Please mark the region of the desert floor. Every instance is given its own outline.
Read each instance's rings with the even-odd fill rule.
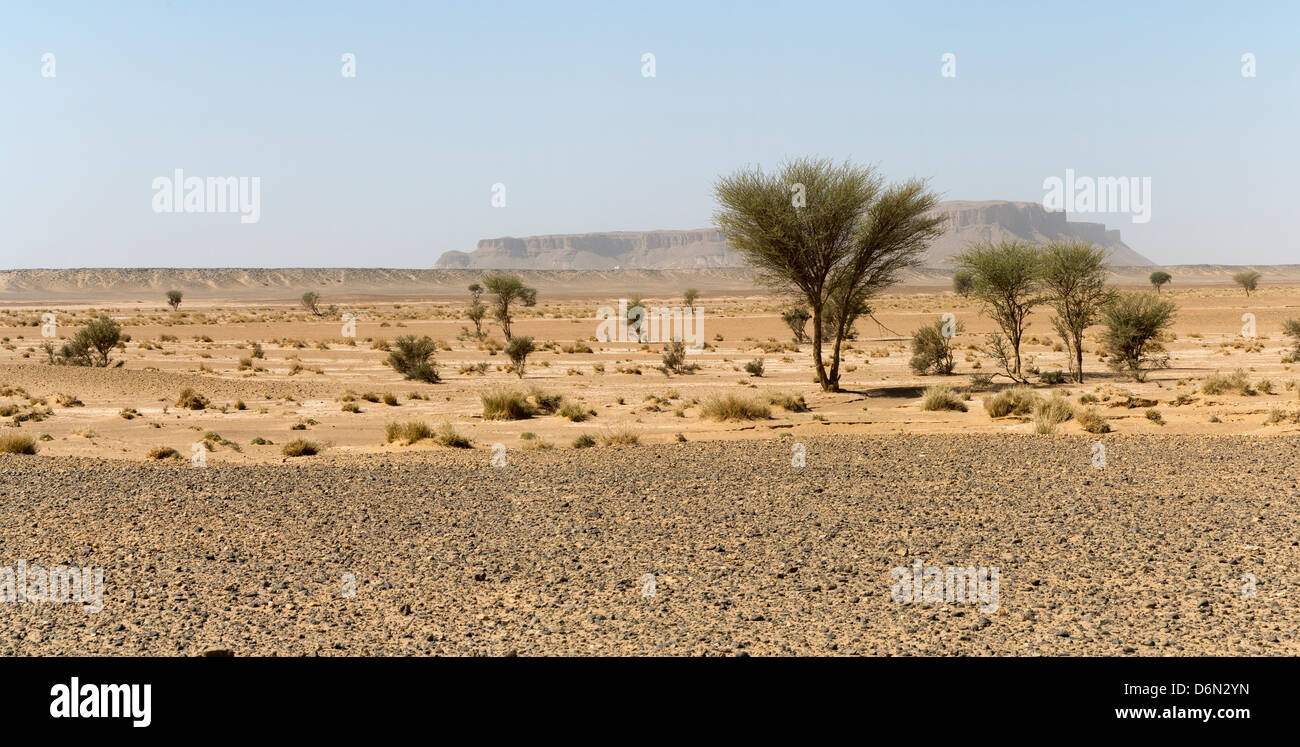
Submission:
[[[595,308],[619,299],[571,294],[521,311],[514,330],[543,343],[520,380],[492,344],[458,339],[465,299],[341,298],[335,315],[311,316],[293,303],[199,298],[173,312],[157,302],[120,299],[97,305],[11,303],[0,307],[0,433],[38,437],[36,456],[0,455],[0,528],[5,560],[103,566],[108,586],[105,610],[90,616],[69,605],[0,603],[0,653],[195,654],[222,647],[240,654],[678,654],[1300,654],[1300,486],[1300,371],[1283,361],[1282,319],[1300,316],[1300,287],[1268,285],[1249,297],[1223,286],[1166,290],[1180,306],[1168,367],[1139,384],[1108,372],[1090,335],[1085,385],[1034,386],[1038,394],[1084,398],[1108,419],[1111,433],[1086,434],[1073,419],[1044,436],[1024,417],[991,418],[981,403],[1006,385],[972,385],[972,375],[993,373],[993,362],[976,349],[991,325],[971,302],[936,288],[904,288],[880,300],[845,356],[844,393],[822,393],[813,381],[808,344],[795,348],[778,315],[784,300],[758,292],[703,297],[705,351],[689,355],[698,372],[670,377],[658,371],[662,346],[596,342]],[[996,612],[968,604],[902,604],[890,600],[890,570],[918,558],[927,565],[1001,568],[1001,600]],[[44,364],[40,318],[53,312],[63,339],[100,312],[115,317],[130,337],[115,369],[74,368]],[[909,370],[908,334],[945,312],[964,323],[954,376],[921,378]],[[513,421],[483,420],[480,394],[503,386],[558,395],[591,415],[578,423],[554,413]],[[440,384],[405,381],[386,365],[382,341],[410,334],[440,339]],[[807,410],[771,405],[769,418],[726,423],[701,417],[702,406],[721,393],[785,402],[802,395]],[[386,441],[386,426],[394,421],[452,425],[474,448]],[[1032,317],[1026,362],[1046,372],[1067,367],[1045,308]],[[939,382],[969,397],[967,412],[921,410],[922,390]],[[1205,377],[1240,370],[1249,389],[1206,394]],[[316,456],[286,457],[281,448],[296,437],[319,444]],[[186,387],[209,400],[201,411],[176,406]],[[341,312],[357,314],[356,337],[343,336]],[[602,445],[602,439],[631,434],[637,446]],[[651,305],[680,305],[677,297],[645,294]],[[1257,336],[1242,336],[1244,314],[1255,316]],[[150,460],[156,447],[171,447],[180,458]],[[765,373],[749,376],[743,365],[760,357]],[[597,439],[595,448],[573,448],[583,433]],[[646,573],[655,576],[655,593],[642,595]],[[355,594],[342,594],[345,573],[355,579]]]

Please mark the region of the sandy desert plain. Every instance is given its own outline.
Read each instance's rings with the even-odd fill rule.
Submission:
[[[1008,384],[971,382],[995,367],[977,348],[993,324],[939,279],[924,276],[881,297],[845,355],[842,393],[823,393],[814,381],[808,345],[795,346],[779,314],[789,300],[725,274],[600,275],[538,285],[538,304],[518,310],[514,332],[538,341],[522,379],[506,370],[499,324],[484,320],[491,343],[463,339],[466,279],[457,275],[427,294],[338,285],[320,292],[339,311],[319,317],[303,310],[293,287],[228,293],[191,287],[177,312],[164,305],[163,286],[0,293],[0,432],[36,438],[37,455],[0,454],[0,541],[5,559],[104,568],[105,608],[91,615],[69,604],[0,604],[0,654],[184,655],[633,654],[780,655],[1297,655],[1300,644],[1300,364],[1285,363],[1281,321],[1300,316],[1300,273],[1273,271],[1249,298],[1219,275],[1179,279],[1163,293],[1178,303],[1168,367],[1139,384],[1106,369],[1090,331],[1085,384],[1034,385],[1036,395],[1090,404],[1108,420],[1109,433],[1086,433],[1074,418],[1043,435],[1026,416],[991,417],[982,404]],[[688,356],[698,371],[670,377],[659,370],[663,345],[597,342],[596,308],[638,296],[651,305],[677,306],[687,286],[700,287],[707,350]],[[899,603],[891,600],[891,571],[916,560],[927,566],[996,567],[1001,575],[997,605]],[[108,369],[47,365],[39,319],[53,312],[63,339],[100,313],[115,318],[130,338]],[[909,370],[909,334],[946,312],[963,323],[954,375],[921,377]],[[425,334],[439,341],[437,384],[405,380],[385,364],[384,340]],[[553,404],[525,420],[487,420],[480,395],[502,387],[563,398],[569,418]],[[1068,367],[1045,306],[1031,316],[1026,360],[1045,372]],[[470,448],[387,439],[389,423],[450,425]],[[768,408],[767,417],[729,422],[706,418],[703,406],[718,395],[740,395]],[[921,396],[932,384],[946,384],[966,399],[967,411],[925,411]],[[285,456],[284,446],[301,437],[321,447],[315,455]],[[1206,387],[1207,377],[1239,373],[1236,390]],[[203,410],[177,404],[185,388],[204,397]],[[344,337],[339,313],[356,314],[355,338]],[[1242,337],[1246,313],[1256,317],[1257,337]],[[747,374],[744,364],[762,358],[763,375]],[[159,446],[176,450],[176,458],[150,458]],[[205,467],[190,463],[199,443]]]

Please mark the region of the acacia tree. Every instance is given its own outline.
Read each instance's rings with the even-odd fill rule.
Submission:
[[[984,351],[999,361],[1004,374],[1015,381],[1024,382],[1020,349],[1028,317],[1033,307],[1042,302],[1039,274],[1039,250],[1031,244],[1016,239],[995,244],[984,242],[976,244],[953,259],[959,268],[969,272],[971,279],[970,294],[982,303],[987,314],[995,321],[1002,333],[990,334]]]
[[[794,306],[784,311],[781,316],[782,320],[787,324],[793,334],[795,345],[807,343],[808,339],[806,329],[806,325],[811,316],[810,312],[805,308],[801,306]]]
[[[700,298],[700,293],[698,289],[692,288],[687,288],[683,293],[683,299],[686,306],[692,313],[694,313],[696,301]]]
[[[720,178],[714,188],[719,207],[713,218],[731,246],[741,253],[766,283],[801,298],[811,312],[813,324],[812,355],[818,381],[824,391],[839,391],[841,345],[859,314],[869,312],[870,299],[899,280],[902,271],[918,264],[928,243],[942,233],[943,218],[929,213],[939,200],[923,180],[915,179],[886,187],[874,168],[844,164],[836,167],[827,159],[798,159],[785,163],[773,174],[755,166]],[[829,370],[821,355],[828,336],[833,347]],[[827,308],[844,310],[828,319]]]
[[[1102,320],[1105,326],[1102,337],[1110,365],[1117,371],[1127,373],[1138,381],[1143,381],[1148,370],[1168,366],[1168,359],[1159,340],[1160,335],[1173,323],[1176,312],[1175,302],[1159,299],[1157,294],[1148,292],[1120,294],[1104,309]]]
[[[178,290],[170,290],[165,293],[168,305],[175,311],[177,310],[183,299],[183,293]]]
[[[1158,293],[1163,285],[1171,282],[1172,277],[1169,273],[1162,271],[1155,271],[1150,274],[1149,281]]]
[[[1051,323],[1065,343],[1069,357],[1072,380],[1083,383],[1083,337],[1085,329],[1097,322],[1105,306],[1114,300],[1114,293],[1105,287],[1108,270],[1105,251],[1085,241],[1065,240],[1048,244],[1042,251],[1040,259],[1040,280],[1048,303],[1057,312]]]
[[[1243,288],[1248,298],[1252,291],[1256,290],[1258,282],[1262,275],[1258,271],[1251,270],[1239,272],[1233,275],[1234,282]]]
[[[320,316],[319,306],[320,296],[317,292],[307,291],[301,297],[300,302],[305,309],[314,315]]]
[[[968,271],[956,271],[952,278],[952,287],[954,292],[964,297],[969,295],[971,291],[972,279],[972,274]]]
[[[483,284],[487,291],[494,296],[493,303],[494,317],[501,325],[507,341],[512,340],[511,327],[512,318],[511,313],[511,306],[517,303],[528,308],[536,305],[536,290],[526,286],[518,276],[502,273],[494,273],[484,277]]]
[[[484,289],[479,283],[476,282],[469,285],[468,289],[471,294],[471,303],[466,312],[467,318],[475,324],[475,336],[477,340],[482,341],[484,337],[482,329],[482,321],[487,312],[487,307],[483,304],[481,300]]]

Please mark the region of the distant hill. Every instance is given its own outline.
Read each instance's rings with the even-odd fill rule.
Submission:
[[[484,270],[360,268],[86,268],[0,270],[0,304],[15,306],[42,304],[64,305],[120,303],[162,307],[166,290],[183,290],[186,301],[225,301],[239,303],[295,303],[304,291],[317,291],[327,304],[386,299],[392,301],[466,301],[468,284],[481,280]],[[769,293],[748,268],[712,268],[696,270],[522,270],[517,273],[545,298],[589,298],[601,295],[650,298],[677,297],[684,288],[696,287],[707,296],[727,295],[758,296]],[[1246,268],[1261,271],[1264,285],[1300,284],[1300,265],[1187,265],[1159,267],[1174,275],[1174,288],[1201,286],[1233,286],[1232,275]],[[900,292],[910,289],[948,290],[951,284],[951,270],[923,268],[903,273]],[[1121,286],[1148,288],[1147,278],[1154,266],[1113,266],[1110,281]]]
[[[494,269],[600,270],[621,269],[696,269],[744,266],[741,255],[729,249],[722,234],[714,229],[699,229],[552,235],[543,235],[519,238],[510,237],[480,240],[474,252],[447,251],[438,259],[435,268]]]
[[[663,269],[697,269],[745,266],[741,255],[728,247],[721,232],[710,229],[544,235],[482,239],[473,252],[448,251],[437,260],[436,269],[515,269],[560,270]],[[1019,239],[1038,243],[1061,237],[1085,239],[1108,250],[1114,265],[1143,266],[1153,264],[1123,243],[1118,230],[1109,230],[1101,223],[1067,221],[1064,213],[1050,213],[1037,203],[998,201],[952,201],[939,204],[936,212],[949,218],[948,232],[930,247],[924,265],[931,267],[946,267],[946,260],[973,241]]]
[[[1152,262],[1123,243],[1118,230],[1108,230],[1103,223],[1068,221],[1064,212],[1047,212],[1039,203],[999,201],[951,201],[940,203],[935,212],[949,218],[946,233],[928,248],[926,266],[945,267],[948,259],[974,242],[1018,239],[1038,243],[1060,238],[1075,238],[1088,241],[1109,251],[1111,264],[1118,266],[1151,266]]]

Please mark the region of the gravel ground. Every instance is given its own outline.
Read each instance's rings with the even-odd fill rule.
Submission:
[[[0,654],[193,655],[220,648],[242,655],[783,655],[1300,655],[1300,441],[1294,438],[1105,436],[1107,467],[1092,467],[1094,438],[963,435],[820,438],[806,440],[806,467],[791,466],[792,439],[508,453],[505,467],[492,467],[490,450],[413,449],[404,455],[297,459],[282,465],[229,467],[0,455],[0,564],[102,566],[107,584],[103,610],[90,615],[74,604],[0,602]],[[927,566],[997,567],[999,574],[997,611],[966,603],[934,604],[893,602],[891,571],[918,558]]]

